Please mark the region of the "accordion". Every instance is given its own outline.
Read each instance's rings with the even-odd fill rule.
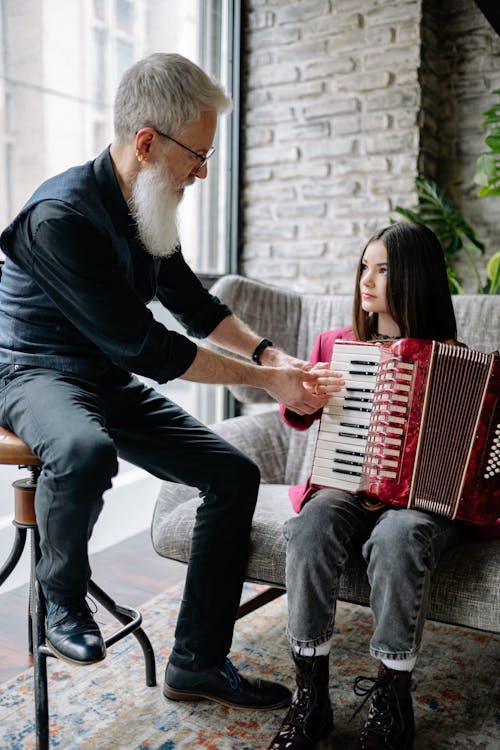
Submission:
[[[341,489],[397,507],[414,508],[479,525],[492,523],[500,514],[500,353],[485,354],[465,347],[424,340],[406,338],[391,343],[336,341],[332,354],[331,369],[342,373],[346,388],[331,397],[321,417],[314,455],[311,482],[317,486]]]

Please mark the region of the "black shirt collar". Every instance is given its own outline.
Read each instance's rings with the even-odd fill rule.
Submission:
[[[124,234],[135,235],[135,224],[130,214],[128,206],[121,191],[114,169],[110,153],[110,145],[93,161],[93,168],[100,196],[103,204],[107,212],[110,216],[118,234]]]

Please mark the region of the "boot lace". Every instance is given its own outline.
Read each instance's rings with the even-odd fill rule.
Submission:
[[[399,718],[399,726],[404,730],[404,720],[398,695],[395,689],[393,677],[389,674],[384,674],[375,678],[363,676],[356,677],[354,683],[354,693],[364,699],[352,715],[350,721],[352,721],[365,705],[368,699],[372,696],[372,701],[365,726],[361,734],[369,732],[386,736],[395,723],[394,707]]]
[[[226,674],[230,687],[235,690],[238,689],[239,685],[241,681],[241,678],[236,668],[230,659],[226,657],[224,664]]]
[[[299,676],[297,690],[289,710],[284,720],[278,735],[281,738],[292,740],[297,733],[301,733],[307,737],[306,725],[315,703],[315,688],[305,680]]]

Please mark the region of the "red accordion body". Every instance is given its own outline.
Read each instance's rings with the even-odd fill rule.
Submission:
[[[331,368],[342,373],[346,382],[345,390],[333,396],[323,412],[319,428],[311,480],[316,485],[348,490],[394,506],[415,508],[476,524],[488,524],[500,516],[500,361],[498,353],[486,354],[464,347],[416,339],[401,339],[390,344],[339,341],[334,345]]]

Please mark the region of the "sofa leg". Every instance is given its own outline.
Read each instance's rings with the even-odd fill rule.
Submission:
[[[269,587],[262,592],[240,605],[238,610],[236,619],[239,619],[254,611],[264,605],[285,594],[285,589],[273,587]]]

